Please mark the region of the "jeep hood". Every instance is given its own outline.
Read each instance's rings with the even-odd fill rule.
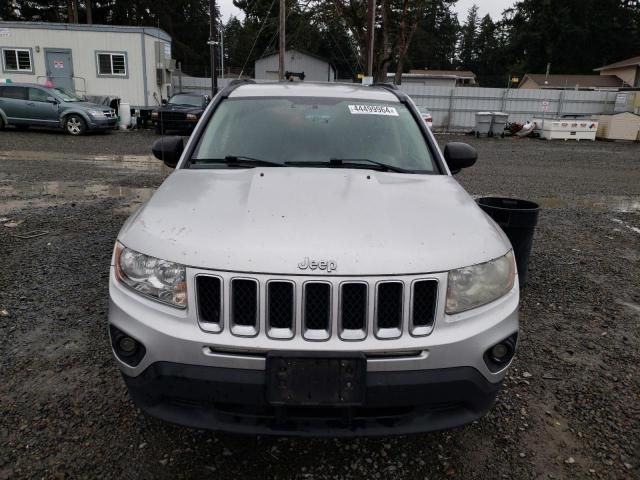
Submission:
[[[441,175],[412,175],[351,169],[289,168],[257,168],[247,169],[175,170],[148,202],[127,221],[118,238],[125,245],[145,254],[199,268],[259,273],[328,275],[325,271],[301,271],[297,265],[305,260],[333,260],[338,265],[333,275],[382,275],[439,272],[483,262],[504,255],[511,247],[504,234],[452,177]]]

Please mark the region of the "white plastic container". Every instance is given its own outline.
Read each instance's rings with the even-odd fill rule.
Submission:
[[[550,118],[546,119],[536,118],[531,121],[536,124],[536,131],[540,133],[541,138],[549,140],[559,139],[564,140],[588,140],[595,141],[598,128],[598,122],[590,119],[582,119],[568,118],[558,119]]]
[[[119,127],[122,131],[128,129],[131,123],[131,111],[130,104],[126,102],[120,102],[119,109]]]

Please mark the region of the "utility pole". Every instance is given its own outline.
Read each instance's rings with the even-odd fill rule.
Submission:
[[[367,40],[368,44],[367,53],[367,76],[372,78],[373,74],[373,62],[374,50],[375,28],[375,20],[376,0],[369,0],[368,11],[368,35]]]
[[[224,79],[224,58],[225,54],[224,49],[224,27],[222,23],[220,25],[220,51],[221,73],[221,79],[225,80]]]
[[[285,25],[286,21],[286,0],[280,0],[279,25],[279,80],[284,82],[285,78],[285,61],[286,39]]]
[[[212,91],[212,98],[216,95],[218,90],[217,73],[216,64],[217,66],[216,55],[218,42],[216,41],[217,37],[216,31],[217,23],[215,0],[209,0],[210,26],[210,34],[208,43],[210,48],[212,83],[211,89]]]

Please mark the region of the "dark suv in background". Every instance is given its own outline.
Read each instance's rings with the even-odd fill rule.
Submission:
[[[156,111],[152,113],[152,120],[155,126],[156,133],[160,134],[169,131],[177,131],[185,133],[191,133],[202,115],[209,101],[209,96],[205,95],[185,93],[178,93],[174,95]]]
[[[89,130],[98,130],[115,129],[118,119],[114,109],[88,102],[73,93],[60,88],[46,87],[40,84],[0,84],[0,130],[7,125],[12,125],[18,128],[27,128],[31,126],[55,128],[64,128],[70,135],[80,135]]]

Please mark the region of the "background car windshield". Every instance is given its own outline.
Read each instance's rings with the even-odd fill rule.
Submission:
[[[399,103],[370,102],[352,99],[323,99],[296,97],[292,98],[257,98],[230,99],[222,102],[209,122],[193,156],[194,160],[219,159],[229,156],[246,156],[274,162],[327,162],[332,159],[366,159],[410,170],[435,172],[434,161],[421,130],[409,110]]]
[[[78,102],[83,101],[83,99],[75,94],[66,90],[59,88],[54,88],[54,90],[57,94],[63,101],[68,102]]]
[[[187,105],[197,107],[202,107],[203,103],[202,97],[198,96],[178,94],[170,98],[168,102],[170,104],[183,105]]]

